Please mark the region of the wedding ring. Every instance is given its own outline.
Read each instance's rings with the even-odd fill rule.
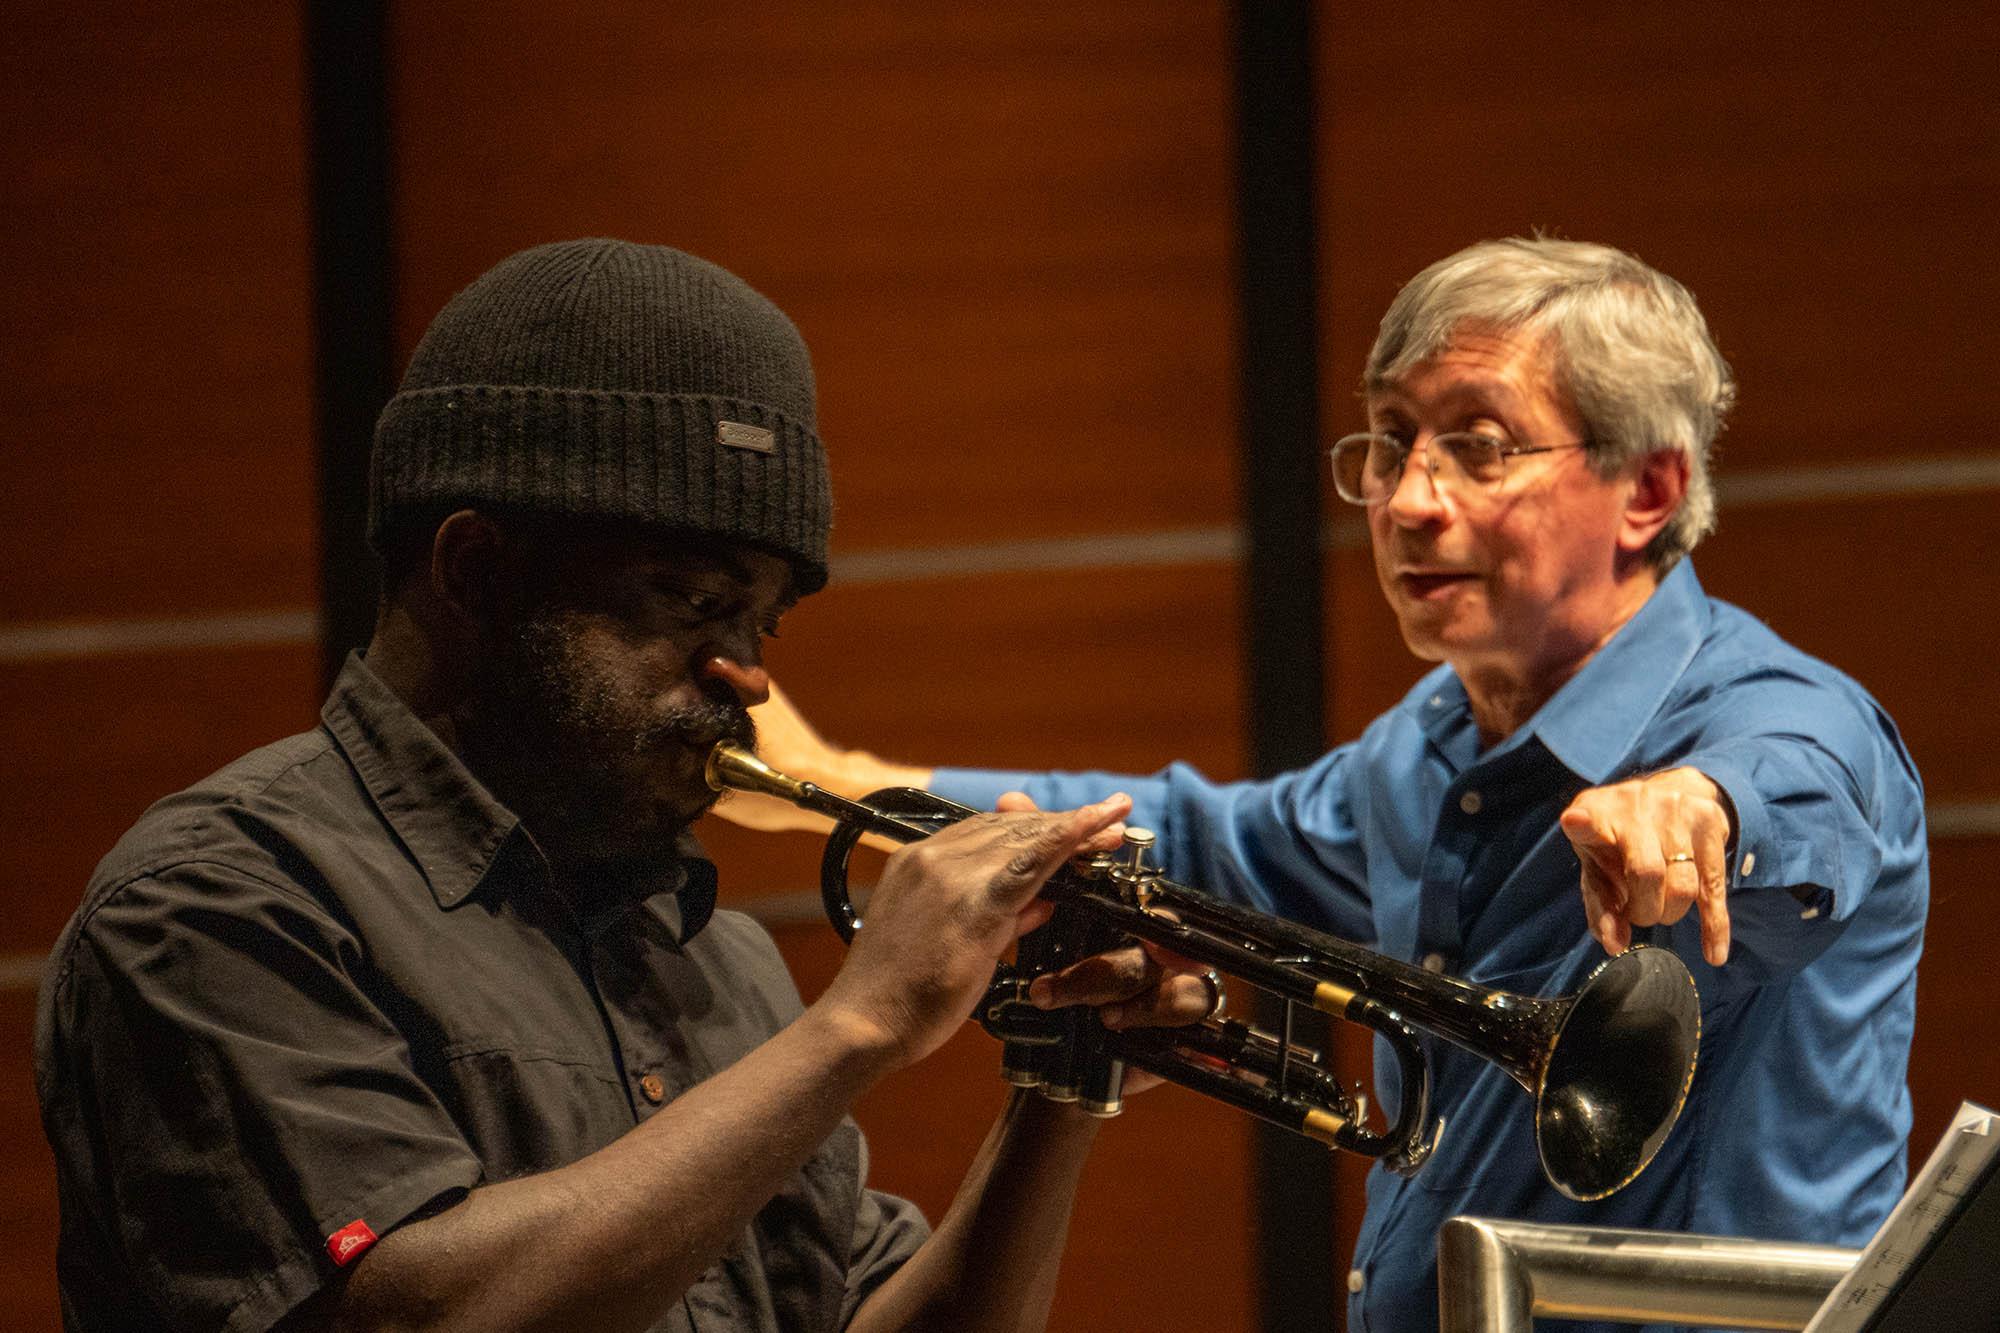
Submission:
[[[1674,854],[1667,858],[1669,864],[1678,863],[1694,862],[1695,858],[1691,852],[1682,851]]]

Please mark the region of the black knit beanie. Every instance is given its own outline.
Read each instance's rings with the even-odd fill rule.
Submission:
[[[452,299],[419,342],[404,381],[377,421],[368,534],[376,549],[402,515],[453,504],[505,506],[558,515],[631,521],[665,530],[727,538],[767,549],[793,562],[802,594],[825,585],[831,498],[823,447],[815,429],[815,383],[805,342],[783,312],[741,280],[714,264],[666,247],[591,238],[540,246],[506,258]]]

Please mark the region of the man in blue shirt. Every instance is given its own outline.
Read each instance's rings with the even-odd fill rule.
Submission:
[[[1921,785],[1891,721],[1855,682],[1784,643],[1750,615],[1706,597],[1686,556],[1715,523],[1707,456],[1734,387],[1691,296],[1677,283],[1613,248],[1549,239],[1477,244],[1428,268],[1404,288],[1385,317],[1364,378],[1369,428],[1332,446],[1336,490],[1365,511],[1379,580],[1412,652],[1439,665],[1355,741],[1275,780],[1217,785],[1179,764],[1149,778],[914,769],[828,748],[794,715],[759,720],[772,762],[842,790],[915,782],[975,806],[1015,789],[1056,808],[1124,789],[1172,877],[1482,985],[1533,994],[1569,994],[1601,959],[1640,938],[1675,950],[1691,967],[1702,996],[1703,1048],[1682,1122],[1638,1181],[1603,1202],[1571,1202],[1541,1177],[1527,1099],[1498,1068],[1438,1043],[1434,1097],[1445,1127],[1437,1152],[1412,1179],[1374,1169],[1350,1284],[1349,1329],[1400,1333],[1434,1326],[1436,1230],[1458,1213],[1860,1245],[1881,1222],[1903,1187],[1910,1108],[1905,1076],[1928,883]]]

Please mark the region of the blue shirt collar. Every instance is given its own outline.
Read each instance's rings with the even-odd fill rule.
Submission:
[[[1481,755],[1468,697],[1455,672],[1445,666],[1428,673],[1404,699],[1434,749],[1457,771],[1503,755],[1535,739],[1576,776],[1593,785],[1604,781],[1618,769],[1699,648],[1709,626],[1710,606],[1688,559],[1682,559],[1626,624],[1516,733]]]
[[[1539,740],[1558,761],[1588,783],[1597,784],[1609,778],[1631,752],[1700,647],[1709,625],[1710,608],[1689,560],[1683,558],[1626,624],[1532,717],[1522,732]]]
[[[1469,699],[1462,683],[1450,667],[1441,666],[1426,674],[1405,698],[1404,706],[1413,711],[1432,748],[1458,773],[1467,768],[1479,759],[1477,730],[1472,718]]]

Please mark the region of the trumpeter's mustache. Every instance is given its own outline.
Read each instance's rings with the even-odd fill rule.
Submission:
[[[740,705],[717,700],[676,706],[653,720],[635,735],[635,750],[646,751],[671,743],[704,750],[721,740],[728,740],[748,748],[755,748],[755,726],[746,709]]]

